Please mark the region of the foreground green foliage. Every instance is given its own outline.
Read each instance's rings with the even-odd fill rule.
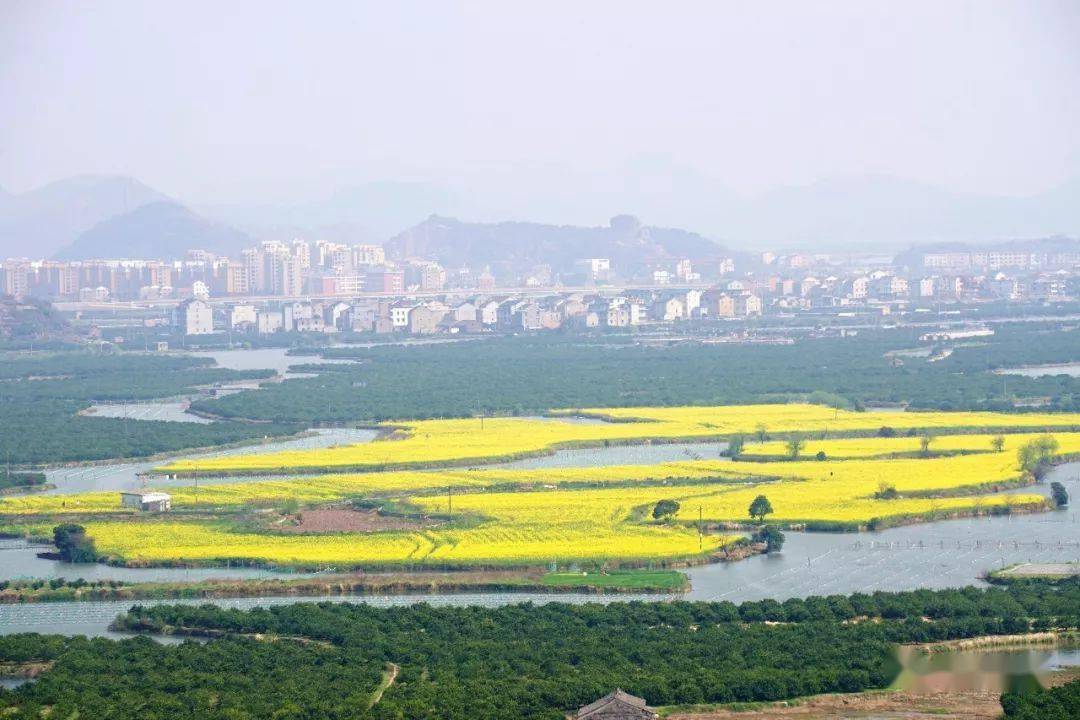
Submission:
[[[1037,629],[1078,627],[1080,581],[1055,586],[1031,584],[1011,589],[923,591],[741,603],[647,603],[512,605],[498,608],[413,606],[389,608],[337,603],[299,604],[240,612],[210,605],[135,607],[118,622],[123,628],[161,632],[185,631],[219,637],[204,644],[161,645],[142,639],[115,641],[24,635],[0,637],[0,662],[54,662],[37,681],[0,695],[0,714],[16,719],[38,718],[46,707],[53,717],[106,718],[411,718],[490,720],[507,717],[558,720],[565,713],[619,686],[657,705],[765,701],[826,692],[851,692],[888,686],[899,671],[894,655],[894,643],[936,641]],[[366,707],[386,666],[400,670],[376,706]]]
[[[1067,684],[1047,690],[1026,694],[1005,693],[1000,700],[1006,717],[1012,720],[1074,720],[1080,716],[1080,680],[1073,680]]]

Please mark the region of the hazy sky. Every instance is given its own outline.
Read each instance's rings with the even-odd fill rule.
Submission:
[[[521,192],[569,177],[580,183],[642,172],[702,175],[746,193],[838,175],[886,173],[963,191],[1015,194],[1037,193],[1080,174],[1080,3],[1075,0],[836,2],[440,2],[218,2],[0,0],[0,186],[15,192],[78,173],[126,173],[193,203],[279,201],[373,180],[420,180],[476,188],[514,186]]]

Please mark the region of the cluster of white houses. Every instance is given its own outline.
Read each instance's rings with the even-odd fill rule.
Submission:
[[[216,310],[207,299],[191,298],[178,305],[173,312],[173,326],[187,335],[202,335],[225,331],[270,334],[278,332],[363,332],[426,335],[438,333],[479,333],[488,331],[553,330],[565,327],[578,328],[625,327],[695,318],[729,318],[761,315],[763,299],[734,282],[726,289],[649,291],[609,296],[579,293],[533,297],[521,296],[490,296],[444,297],[437,299],[382,299],[323,301],[300,301],[261,304],[241,303]]]

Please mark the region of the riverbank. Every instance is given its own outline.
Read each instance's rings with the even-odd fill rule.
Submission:
[[[974,650],[997,650],[1024,649],[1034,647],[1071,647],[1080,644],[1080,633],[1073,631],[1058,632],[1053,631],[1004,635],[986,636],[930,643],[922,643],[904,646],[912,651],[926,655],[944,652],[956,652]]]
[[[987,581],[1005,584],[1012,582],[1039,581],[1054,581],[1066,579],[1073,576],[1080,575],[1080,563],[1075,562],[1053,563],[1018,563],[990,572],[987,577]]]
[[[216,599],[255,597],[312,597],[334,595],[392,595],[506,592],[604,594],[609,593],[666,594],[690,591],[690,584],[686,575],[676,570],[637,570],[617,570],[604,573],[491,570],[470,572],[361,574],[339,574],[302,578],[217,579],[194,582],[151,582],[131,583],[112,581],[93,582],[52,580],[20,580],[0,582],[0,604],[117,600]]]

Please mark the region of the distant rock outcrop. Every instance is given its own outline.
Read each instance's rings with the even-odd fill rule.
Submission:
[[[644,226],[635,216],[623,215],[614,217],[608,226],[590,227],[552,225],[524,222],[473,223],[433,215],[423,222],[393,237],[385,246],[389,257],[400,260],[412,257],[435,259],[445,267],[469,266],[473,268],[500,265],[510,270],[521,271],[544,263],[559,271],[568,271],[577,259],[600,257],[609,258],[620,272],[627,273],[653,262],[683,257],[708,258],[725,254],[726,250],[708,238],[685,230]]]
[[[181,204],[170,201],[161,201],[147,204],[126,213],[104,220],[80,235],[74,242],[56,254],[57,259],[69,260],[99,258],[152,259],[182,259],[189,249],[198,248],[220,253],[234,253],[250,243],[250,237],[228,226],[206,220]]]
[[[69,324],[53,307],[48,301],[35,298],[17,299],[9,295],[0,295],[0,340],[11,341],[33,341],[58,339],[70,335],[71,329]]]

